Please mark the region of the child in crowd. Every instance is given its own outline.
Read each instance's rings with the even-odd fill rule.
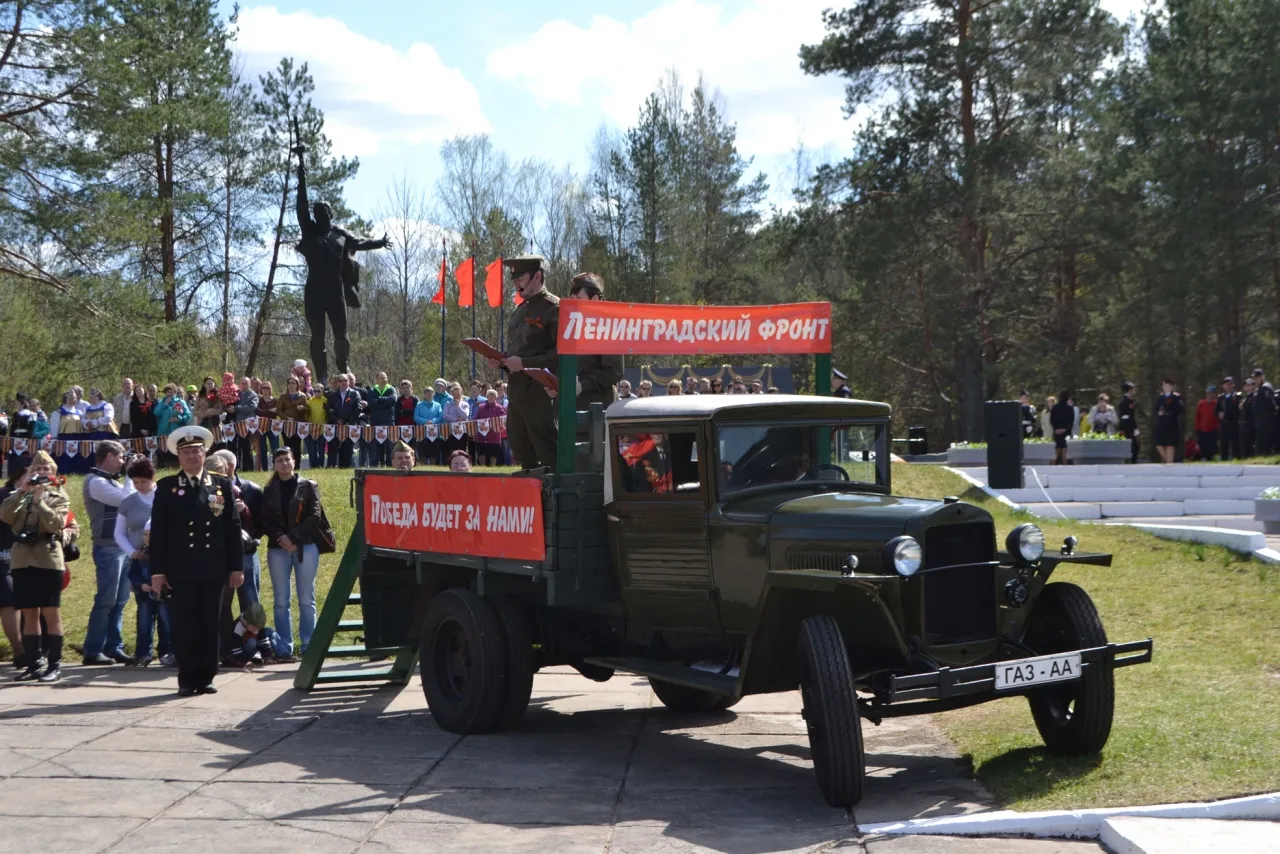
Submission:
[[[300,391],[305,394],[310,394],[312,390],[312,374],[305,360],[301,359],[294,360],[291,375],[297,379],[299,383]]]
[[[251,666],[273,663],[276,659],[285,657],[287,653],[279,636],[266,622],[265,608],[259,603],[255,602],[248,605],[242,612],[234,627],[234,635],[239,644],[229,652],[229,662],[244,666]]]
[[[128,578],[134,590],[138,609],[135,666],[146,667],[154,660],[151,654],[153,626],[158,630],[156,648],[162,665],[168,667],[177,666],[172,647],[169,608],[168,603],[151,586],[151,571],[148,558],[128,560]],[[149,520],[144,527],[142,552],[146,555],[149,551],[151,525]]]

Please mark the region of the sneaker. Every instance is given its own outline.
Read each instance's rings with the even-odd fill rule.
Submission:
[[[51,683],[59,681],[60,677],[60,668],[56,663],[47,667],[44,672],[39,675],[38,681],[42,683]]]
[[[163,667],[172,668],[177,667],[176,655],[172,654],[161,655],[160,659],[160,663]]]
[[[116,664],[116,660],[104,654],[100,653],[93,656],[86,656],[83,661],[84,666],[108,666]]]

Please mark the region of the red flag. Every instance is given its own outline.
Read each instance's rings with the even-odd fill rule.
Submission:
[[[502,257],[500,256],[484,268],[486,273],[484,286],[487,294],[488,304],[492,307],[501,307],[503,298],[503,284]]]
[[[474,258],[469,257],[455,268],[454,275],[459,287],[457,304],[461,307],[469,307],[473,305],[474,277]]]
[[[442,257],[441,265],[438,277],[439,289],[436,295],[432,298],[431,303],[435,304],[444,305],[445,284],[447,272],[446,260]]]

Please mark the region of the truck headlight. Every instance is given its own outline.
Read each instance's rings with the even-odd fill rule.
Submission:
[[[918,542],[910,536],[902,536],[890,541],[886,546],[887,556],[897,572],[904,577],[910,577],[918,571],[922,562],[922,551]]]
[[[1009,534],[1006,540],[1007,551],[1012,555],[1020,557],[1025,561],[1032,562],[1039,560],[1043,556],[1045,549],[1045,538],[1043,532],[1036,526],[1032,524],[1024,524],[1014,528]]]

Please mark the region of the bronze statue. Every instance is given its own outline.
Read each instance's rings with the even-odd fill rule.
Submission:
[[[325,343],[325,322],[327,317],[333,331],[336,368],[339,373],[348,373],[349,343],[347,335],[346,308],[359,308],[359,265],[355,258],[355,252],[389,247],[391,243],[385,234],[381,239],[360,238],[332,223],[332,207],[326,201],[317,201],[309,210],[304,157],[307,147],[302,141],[295,122],[295,138],[300,141],[290,150],[298,155],[297,217],[302,236],[296,248],[306,261],[308,270],[304,291],[305,318],[310,329],[310,354],[316,377],[326,383],[329,377]]]

